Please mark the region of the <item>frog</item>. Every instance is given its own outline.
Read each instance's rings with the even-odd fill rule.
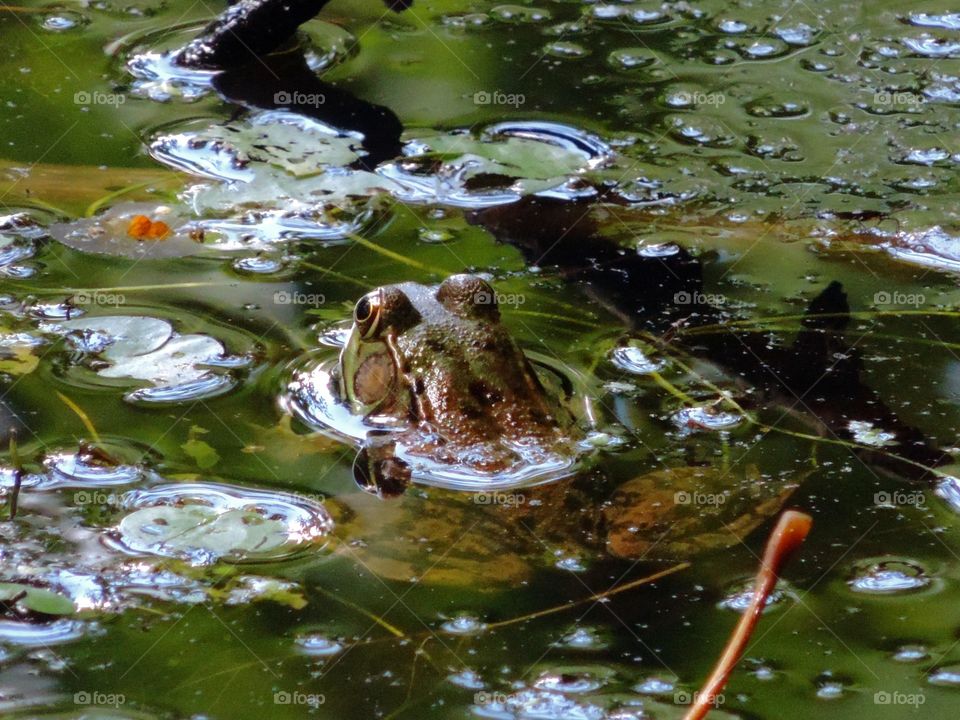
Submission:
[[[543,379],[503,321],[494,288],[482,277],[459,273],[434,286],[407,282],[372,289],[355,303],[351,325],[332,376],[341,402],[369,428],[355,466],[357,481],[365,492],[341,497],[335,532],[342,554],[381,577],[404,581],[414,578],[429,584],[494,587],[524,581],[546,556],[551,563],[641,559],[676,561],[735,544],[781,510],[797,483],[766,484],[755,467],[730,473],[708,464],[655,468],[614,487],[601,470],[579,463],[588,448],[576,417]],[[414,482],[418,465],[467,474],[474,480],[467,488]],[[552,456],[563,470],[546,478],[515,472],[526,463],[539,471]],[[720,499],[709,508],[682,501],[708,492]],[[509,487],[497,484],[505,477],[522,481]]]
[[[352,326],[339,357],[338,379],[340,395],[353,411],[386,432],[371,432],[355,467],[363,485],[377,493],[397,494],[410,483],[413,464],[469,474],[479,489],[496,486],[510,478],[531,481],[561,475],[573,468],[582,434],[568,408],[547,392],[541,377],[503,322],[493,286],[477,275],[457,274],[432,287],[412,282],[381,286],[360,297],[354,308]]]

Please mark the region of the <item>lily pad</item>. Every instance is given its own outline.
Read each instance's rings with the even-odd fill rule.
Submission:
[[[13,345],[0,348],[0,372],[16,376],[31,374],[39,365],[39,358],[34,352],[33,347],[25,345]]]
[[[54,616],[73,614],[75,610],[73,602],[69,598],[55,592],[34,586],[17,583],[0,583],[0,602],[10,608],[20,608],[36,614]]]
[[[188,208],[143,202],[124,202],[116,205],[93,217],[52,224],[49,228],[50,235],[67,246],[85,252],[120,256],[139,259],[151,259],[194,255],[203,252],[206,246],[199,238],[193,216]],[[161,238],[135,239],[129,235],[130,222],[138,215],[162,221],[168,225],[171,233]]]
[[[185,483],[129,493],[123,503],[135,509],[120,520],[113,534],[120,545],[129,552],[184,559],[195,565],[207,565],[222,560],[264,560],[285,557],[325,537],[332,528],[332,520],[323,505],[304,498],[265,491],[255,491],[208,483]]]
[[[349,165],[360,156],[358,149],[362,141],[358,136],[341,132],[316,120],[294,113],[276,110],[258,113],[240,123],[214,124],[196,131],[160,136],[151,144],[151,151],[161,161],[196,175],[227,180],[251,181],[254,177],[256,164],[274,167],[296,177],[306,177],[322,173],[325,167]]]
[[[221,512],[214,508],[196,505],[182,507],[166,506],[141,509],[127,516],[120,523],[119,530],[127,547],[174,554],[207,553],[214,557],[269,552],[283,546],[287,540],[287,529],[283,523],[265,518],[256,512],[234,509]]]
[[[233,383],[229,376],[212,373],[209,365],[238,364],[228,357],[223,345],[216,339],[200,334],[179,335],[166,320],[137,316],[102,316],[63,321],[44,327],[48,331],[66,334],[78,349],[106,361],[107,365],[98,367],[95,373],[102,378],[146,381],[155,388],[170,390],[164,393],[135,392],[128,395],[126,399],[149,401],[182,401],[219,394],[229,389]]]

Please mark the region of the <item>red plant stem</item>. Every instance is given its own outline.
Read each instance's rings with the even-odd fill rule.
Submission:
[[[695,698],[683,720],[702,720],[713,707],[715,700],[723,689],[730,675],[739,661],[755,628],[769,596],[777,582],[782,568],[804,540],[812,525],[812,518],[805,513],[789,510],[781,516],[767,543],[761,563],[757,573],[750,605],[741,617],[712,673]]]

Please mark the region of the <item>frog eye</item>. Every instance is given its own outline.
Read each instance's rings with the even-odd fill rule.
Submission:
[[[354,322],[360,333],[361,338],[366,340],[372,338],[378,330],[382,307],[382,302],[381,293],[378,291],[363,296],[357,303],[354,310]]]

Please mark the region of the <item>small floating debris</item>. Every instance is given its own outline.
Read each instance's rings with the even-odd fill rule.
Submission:
[[[203,252],[205,247],[192,223],[193,217],[186,208],[140,202],[119,203],[92,217],[52,224],[49,228],[50,235],[67,246],[83,252],[147,259],[190,256]],[[113,304],[106,301],[102,304]]]
[[[848,429],[856,442],[873,447],[884,447],[898,444],[894,441],[895,434],[875,427],[872,422],[851,420],[848,424]]]
[[[170,234],[171,230],[168,224],[160,220],[152,220],[148,217],[141,214],[137,214],[132,217],[129,222],[127,228],[127,235],[136,240],[165,240]]]

